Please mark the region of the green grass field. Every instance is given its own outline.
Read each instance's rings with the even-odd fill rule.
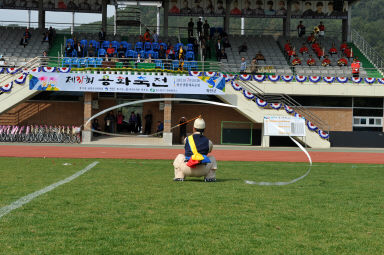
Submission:
[[[0,254],[370,254],[383,254],[384,220],[384,168],[380,165],[315,164],[310,175],[298,183],[281,187],[264,187],[244,184],[244,180],[263,181],[286,181],[302,175],[306,170],[306,163],[220,162],[216,183],[205,183],[196,178],[181,183],[172,181],[173,173],[171,162],[164,160],[99,160],[99,164],[88,172],[76,179],[34,199],[29,203],[0,218]],[[57,159],[1,158],[0,163],[0,209],[14,201],[71,175],[95,161],[91,159]],[[72,163],[66,166],[62,163]]]

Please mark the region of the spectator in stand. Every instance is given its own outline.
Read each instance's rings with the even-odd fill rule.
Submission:
[[[183,14],[187,14],[187,15],[191,14],[191,10],[192,11],[190,7],[189,9],[189,4],[187,0],[184,0],[183,3],[183,7],[180,9],[180,13]]]
[[[313,16],[314,14],[314,13],[312,9],[312,3],[310,1],[306,1],[304,5],[305,10],[304,11],[302,15],[305,16]]]
[[[194,25],[193,19],[191,18],[188,24],[188,38],[193,37],[193,33]]]
[[[256,74],[258,71],[258,64],[256,58],[253,58],[250,65],[250,71],[252,74]]]
[[[131,134],[136,132],[136,128],[137,118],[134,112],[131,112],[131,114],[128,122],[129,124],[129,130]]]
[[[146,29],[146,32],[144,34],[144,41],[147,42],[151,42],[150,30],[148,29]]]
[[[173,46],[170,46],[167,51],[166,54],[168,57],[168,59],[173,59],[171,60],[175,59],[176,54],[175,53],[174,48],[173,50]]]
[[[41,58],[41,66],[44,67],[48,66],[49,59],[48,55],[46,51],[44,51]]]
[[[241,60],[240,69],[240,73],[243,74],[246,72],[247,67],[247,63],[244,57],[242,57]]]
[[[141,55],[142,54],[138,53],[137,58],[135,62],[135,68],[139,67],[138,66],[138,63],[141,63],[142,62]]]
[[[24,46],[24,49],[28,44],[28,40],[26,36],[23,36],[20,42],[21,43],[19,44]]]
[[[299,56],[295,55],[293,60],[292,61],[292,66],[301,65],[301,59],[297,57]]]
[[[225,15],[225,9],[223,5],[223,1],[222,0],[218,0],[217,3],[217,7],[216,14],[219,15]]]
[[[28,42],[31,38],[31,33],[30,33],[28,28],[27,28],[24,33],[23,36],[24,37],[26,38],[27,42],[28,44]]]
[[[297,27],[298,37],[301,38],[304,34],[305,36],[306,28],[303,24],[303,21],[299,21],[299,25]]]
[[[316,38],[313,32],[309,35],[311,36],[308,36],[306,41],[307,41],[308,44],[311,44],[315,42],[316,40]]]
[[[289,40],[287,40],[285,46],[284,44],[284,49],[287,54],[291,49],[292,48],[291,44]]]
[[[49,33],[49,44],[51,48],[53,41],[53,40],[56,35],[56,31],[51,27],[53,26],[51,26],[48,31]]]
[[[79,1],[79,9],[84,10],[91,10],[91,7],[87,0],[81,0],[83,1]]]
[[[358,59],[354,59],[352,65],[351,63],[352,73],[353,77],[358,78],[359,76],[360,63],[356,60]]]
[[[278,4],[279,6],[277,12],[276,10],[276,15],[286,15],[287,13],[287,11],[285,7],[285,2],[284,0],[280,0]]]
[[[98,35],[98,37],[100,42],[105,41],[106,38],[106,34],[103,28],[101,28],[101,30]]]
[[[216,56],[218,62],[221,58],[221,52],[223,48],[222,44],[220,39],[218,39],[216,44],[215,46],[216,52]]]
[[[256,55],[254,59],[256,59],[257,62],[262,61],[264,61],[265,64],[266,60],[264,56],[261,52],[260,50]]]
[[[208,15],[206,16],[210,16],[215,14],[215,9],[212,2],[214,1],[211,0],[207,0],[206,3],[207,3],[206,6],[204,13]]]
[[[50,42],[49,39],[49,32],[45,32],[43,35],[42,43],[49,43]]]
[[[75,47],[76,52],[78,57],[83,57],[84,50],[82,45],[81,45],[79,41]]]
[[[88,57],[95,57],[96,55],[96,49],[91,42],[87,50],[87,52]]]
[[[220,55],[220,60],[223,59],[227,60],[227,55],[224,49],[222,49]]]
[[[72,55],[73,50],[74,50],[71,44],[68,42],[66,47],[65,49],[66,57],[71,57]]]
[[[330,48],[329,53],[332,57],[332,55],[337,55],[338,51],[336,47],[335,48],[335,43],[333,43],[331,48]]]
[[[316,61],[315,60],[312,56],[313,55],[309,55],[309,57],[307,61],[307,65],[310,66],[315,66],[316,65]]]
[[[266,4],[267,6],[265,10],[264,9],[264,14],[267,15],[276,15],[276,11],[273,8],[274,2],[272,1],[268,1]]]
[[[117,132],[119,133],[123,130],[123,126],[124,114],[123,116],[122,111],[118,111],[117,118],[116,116],[117,120]]]
[[[73,0],[69,0],[67,4],[67,9],[72,10],[77,10],[78,8],[78,7]]]
[[[253,9],[251,9],[251,1],[249,0],[245,0],[245,5],[242,11],[242,14],[246,16],[252,16],[253,14]]]
[[[223,43],[223,47],[226,48],[231,48],[231,45],[229,41],[228,35],[224,35],[222,42]]]
[[[347,47],[344,51],[345,56],[350,60],[350,59],[354,57],[353,53],[352,48]]]
[[[1,55],[0,56],[0,67],[6,67],[7,65],[7,64],[4,57]]]
[[[108,57],[114,57],[115,55],[115,48],[111,46],[113,45],[111,44],[109,44],[109,47],[107,49],[107,53]]]
[[[144,62],[145,63],[152,63],[153,62],[152,59],[151,53],[149,53],[148,56],[149,57],[145,59]]]
[[[300,49],[301,50],[299,50],[302,55],[307,54],[308,54],[309,50],[307,46],[306,46],[304,42],[302,46]]]
[[[343,53],[345,49],[349,47],[348,46],[345,40],[343,40],[342,45],[341,43],[340,49]]]
[[[179,49],[177,53],[178,58],[179,62],[179,66],[178,70],[181,71],[183,70],[184,63],[185,57],[185,52],[182,46],[180,45]]]
[[[321,20],[319,26],[318,24],[319,31],[319,35],[320,37],[324,37],[325,35],[325,27],[322,21]]]
[[[163,46],[164,45],[160,45],[160,50],[159,48],[158,55],[159,59],[165,59],[166,57],[166,52]]]
[[[247,52],[248,48],[246,42],[244,41],[242,45],[239,46],[239,54],[242,52]]]
[[[329,58],[328,59],[328,55],[325,55],[325,56],[322,62],[322,66],[325,67],[332,65],[331,64],[331,62]]]
[[[254,14],[258,16],[263,15],[264,15],[263,3],[262,0],[257,0],[256,3],[256,7],[254,11]]]
[[[200,5],[200,0],[196,0],[194,1],[195,3],[195,7],[192,9],[192,13],[202,15],[204,14],[204,10]]]
[[[231,15],[240,15],[242,14],[240,9],[238,7],[239,5],[238,0],[234,0],[233,3],[233,7],[231,11],[230,12]]]
[[[320,16],[318,17],[325,16],[324,12],[323,11],[323,6],[324,8],[323,2],[319,2],[321,1],[317,2],[316,6],[316,10],[314,14],[314,16]]]
[[[201,19],[200,17],[197,23],[197,34],[199,38],[203,35],[202,33],[203,27],[203,23]]]
[[[153,33],[153,42],[158,43],[158,35],[156,30],[154,30]]]
[[[288,56],[290,60],[291,59],[297,57],[297,53],[296,52],[295,47],[291,48],[288,52]]]
[[[338,66],[342,67],[343,66],[347,66],[348,65],[348,61],[345,57],[341,57],[338,61]]]
[[[121,43],[117,51],[117,53],[118,58],[123,58],[124,55],[125,57],[126,50]]]
[[[206,19],[204,24],[203,25],[204,36],[206,39],[209,38],[209,34],[210,26],[208,23],[208,20]]]
[[[317,55],[319,59],[323,59],[321,58],[325,57],[325,50],[323,47],[322,49],[320,45],[316,50]]]

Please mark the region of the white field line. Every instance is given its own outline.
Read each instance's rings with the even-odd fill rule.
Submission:
[[[93,168],[94,167],[100,162],[96,161],[95,161],[83,169],[68,177],[55,183],[48,186],[42,189],[27,195],[8,205],[1,208],[0,209],[0,218],[1,218],[9,213],[14,210],[19,208],[33,200],[33,199],[50,191],[77,178]]]

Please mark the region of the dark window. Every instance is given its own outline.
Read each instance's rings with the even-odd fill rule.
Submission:
[[[83,96],[83,92],[70,92],[62,91],[58,92],[52,91],[43,91],[30,99],[28,100],[37,101],[80,101],[80,97],[81,99]]]
[[[305,106],[310,106],[331,107],[351,107],[352,105],[352,98],[348,97],[334,97],[330,96],[326,97],[322,96],[293,96],[292,98],[302,105]]]
[[[383,98],[354,98],[354,107],[374,107],[383,108]]]
[[[353,111],[353,116],[363,116],[382,117],[383,115],[383,109],[368,109],[354,108]]]

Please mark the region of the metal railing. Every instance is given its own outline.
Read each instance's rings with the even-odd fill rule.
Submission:
[[[238,83],[249,92],[253,94],[258,98],[263,100],[269,103],[281,103],[288,106],[294,108],[295,112],[299,114],[322,130],[328,132],[329,132],[330,128],[328,123],[320,118],[320,117],[313,113],[291,97],[289,95],[285,94],[266,93],[257,86],[255,82],[245,81],[239,80]],[[222,70],[225,70],[226,66],[222,66]]]
[[[379,69],[383,69],[384,67],[384,61],[382,57],[377,52],[356,30],[352,29],[351,34],[351,39],[354,44],[368,59],[375,67]]]

